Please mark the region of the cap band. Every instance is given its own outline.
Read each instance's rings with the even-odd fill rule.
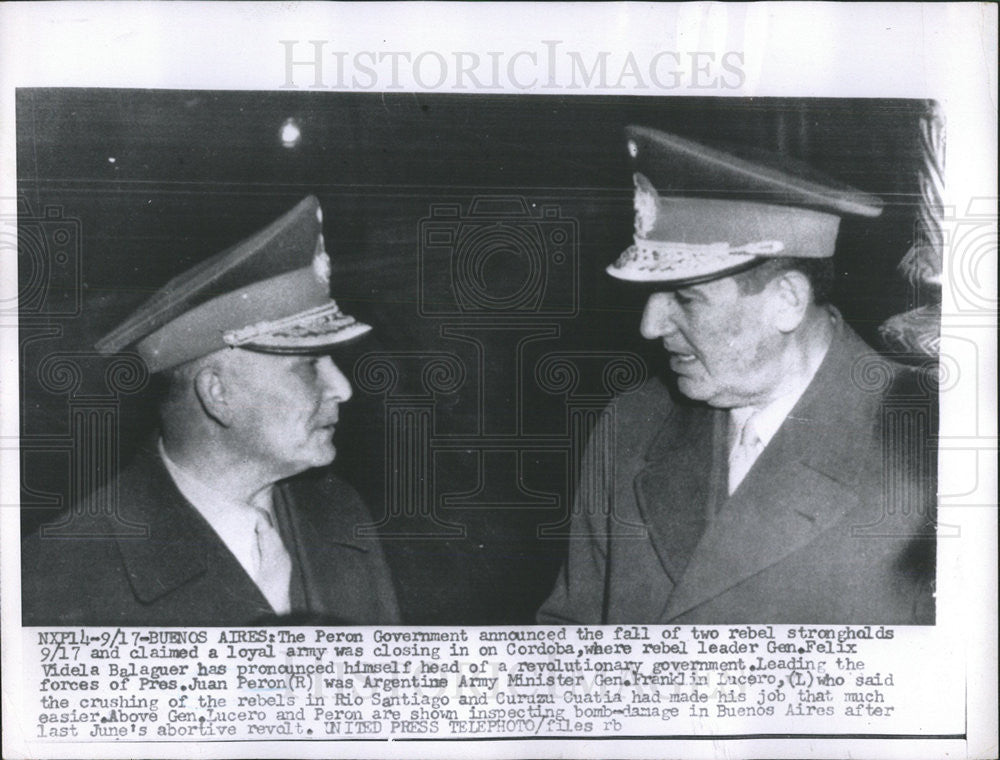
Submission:
[[[613,277],[632,282],[688,282],[740,268],[758,258],[780,256],[814,258],[825,258],[833,255],[840,217],[811,209],[774,205],[747,200],[671,197],[660,196],[644,173],[636,172],[633,177],[634,183],[635,232],[632,244],[605,270]]]
[[[231,347],[243,347],[265,352],[286,353],[328,348],[332,340],[342,342],[368,332],[371,327],[342,312],[333,300],[328,304],[275,321],[264,321],[239,329],[225,332],[222,337],[225,344]]]
[[[617,260],[606,268],[607,273],[619,279],[635,282],[655,282],[678,278],[688,279],[701,277],[750,263],[760,256],[778,256],[785,248],[781,241],[771,240],[753,242],[740,246],[733,246],[725,242],[701,244],[650,240],[635,236],[634,244],[624,251]]]

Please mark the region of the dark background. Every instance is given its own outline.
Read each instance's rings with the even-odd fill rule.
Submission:
[[[346,311],[375,326],[372,337],[333,356],[350,377],[357,358],[372,352],[400,352],[401,392],[419,391],[419,364],[431,352],[453,353],[465,368],[465,381],[453,391],[430,393],[417,404],[433,404],[433,436],[463,438],[469,445],[437,450],[427,469],[424,509],[409,517],[394,513],[387,496],[386,397],[355,385],[355,398],[341,409],[335,469],[360,490],[381,527],[406,621],[415,624],[527,624],[550,589],[565,550],[565,538],[538,538],[541,525],[557,524],[567,515],[574,450],[544,449],[527,440],[534,435],[566,438],[567,398],[540,388],[532,374],[546,352],[634,352],[653,373],[661,369],[658,346],[637,335],[643,299],[605,276],[603,269],[632,241],[632,178],[621,128],[635,122],[697,139],[751,145],[787,153],[887,201],[882,218],[842,222],[836,262],[839,278],[835,302],[863,337],[878,346],[877,325],[914,304],[894,267],[912,243],[921,159],[918,123],[923,101],[214,92],[36,88],[17,92],[23,527],[30,531],[111,474],[156,424],[149,389],[109,395],[105,373],[109,360],[89,353],[94,343],[171,277],[272,221],[307,194],[317,194],[324,208],[326,245],[333,262],[332,294]],[[503,224],[538,233],[545,256],[554,254],[542,208],[553,208],[571,231],[560,265],[546,268],[547,287],[540,300],[513,306],[455,305],[446,249],[421,257],[421,224],[438,204],[459,204],[452,229],[471,220],[474,197],[521,198],[524,210]],[[92,446],[74,429],[74,413],[111,403],[118,423],[106,435],[120,445],[100,463],[82,464]],[[503,249],[484,259],[485,292],[500,297],[518,293],[530,265],[517,250]],[[80,373],[67,385],[45,374],[46,358],[72,351]],[[294,149],[282,146],[278,131],[287,118],[297,119],[303,138]],[[514,362],[516,337],[539,333]],[[475,330],[467,341],[444,334],[448,326]],[[490,454],[476,450],[476,438],[492,433]],[[584,384],[601,368],[581,360]]]

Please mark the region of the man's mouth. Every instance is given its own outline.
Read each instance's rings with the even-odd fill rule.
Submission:
[[[671,361],[675,361],[682,364],[687,363],[694,362],[697,357],[693,354],[689,354],[677,352],[671,352]]]
[[[669,345],[664,342],[664,348],[668,354],[671,363],[685,364],[693,362],[697,359],[696,355],[692,353],[688,353],[678,347]]]

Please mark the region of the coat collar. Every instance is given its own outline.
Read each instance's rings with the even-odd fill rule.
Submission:
[[[650,533],[650,539],[667,574],[675,584],[680,582],[689,559],[714,510],[713,485],[718,476],[714,451],[720,435],[725,436],[725,413],[705,407],[676,405],[646,453],[646,463],[635,479],[635,492],[638,508]]]
[[[145,536],[131,537],[122,529],[116,539],[131,586],[139,601],[150,603],[210,572],[214,581],[233,591],[227,597],[246,601],[247,620],[266,615],[270,607],[256,585],[208,524],[180,493],[160,459],[155,435],[140,448],[131,464],[122,472],[120,493],[129,495],[129,501],[119,505],[121,515],[128,523],[146,527]],[[308,608],[319,611],[329,609],[329,578],[339,577],[337,550],[341,547],[349,553],[366,553],[368,549],[361,540],[354,538],[354,525],[340,525],[350,518],[334,507],[341,495],[331,491],[330,481],[307,474],[278,484],[276,492],[284,500],[291,550],[296,552],[303,574]]]
[[[324,470],[315,470],[279,483],[279,490],[294,508],[290,511],[293,518],[292,527],[298,538],[307,539],[310,534],[322,536],[324,545],[333,544],[368,553],[370,546],[363,538],[357,536],[356,512],[336,507],[347,500],[357,500],[355,492]],[[299,545],[309,545],[316,542],[302,539]],[[322,553],[318,553],[316,559],[322,559]]]
[[[135,538],[119,535],[116,539],[130,583],[137,598],[144,603],[150,603],[203,575],[211,569],[219,576],[219,581],[239,590],[232,598],[243,598],[255,612],[269,608],[265,598],[208,524],[180,493],[161,462],[154,437],[140,448],[131,464],[122,472],[119,482],[119,493],[128,495],[128,501],[119,505],[121,515],[129,522],[147,527],[146,537]]]
[[[340,616],[350,616],[357,606],[357,590],[352,583],[343,581],[344,569],[361,560],[370,550],[362,540],[355,536],[357,510],[344,509],[344,500],[353,497],[353,492],[340,487],[339,482],[326,477],[321,481],[315,478],[315,472],[279,484],[278,492],[287,506],[289,537],[292,551],[296,552],[302,572],[307,608],[316,615],[335,609]],[[351,623],[356,621],[345,618],[339,622]]]
[[[840,321],[837,333],[814,379],[743,482],[713,519],[704,518],[704,532],[693,547],[690,543],[695,511],[709,500],[711,477],[705,463],[712,460],[712,439],[718,444],[721,411],[694,406],[670,421],[650,450],[650,463],[636,479],[638,501],[650,525],[652,541],[675,587],[660,618],[666,622],[708,601],[808,544],[829,528],[859,500],[855,485],[869,455],[876,397],[860,389],[850,374],[860,357],[873,351]],[[678,550],[689,557],[679,578],[671,556]]]

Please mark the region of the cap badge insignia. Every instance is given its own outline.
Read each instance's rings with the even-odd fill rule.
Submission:
[[[331,276],[331,263],[328,255],[323,248],[322,235],[312,262],[312,267],[317,280],[325,285],[329,285]]]
[[[654,227],[657,214],[657,193],[646,177],[640,173],[636,173],[634,177],[635,189],[634,201],[635,215],[635,233],[637,237],[645,238]]]

